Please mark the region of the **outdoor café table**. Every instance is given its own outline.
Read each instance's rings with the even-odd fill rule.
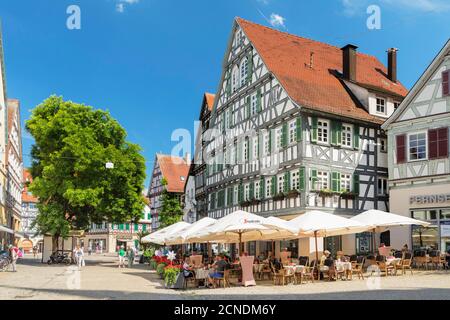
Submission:
[[[204,280],[205,286],[206,287],[208,283],[208,278],[211,271],[207,269],[196,269],[194,270],[195,276],[195,281]]]
[[[304,269],[305,271],[305,266],[301,265],[284,265],[283,267],[286,269],[291,269],[292,271],[292,273],[303,273]]]
[[[335,261],[335,266],[337,271],[340,272],[344,272],[346,277],[347,280],[348,278],[348,277],[352,270],[352,266],[351,262],[341,261]]]
[[[392,257],[388,257],[387,259],[386,257],[386,265],[395,265],[402,260],[399,258]]]

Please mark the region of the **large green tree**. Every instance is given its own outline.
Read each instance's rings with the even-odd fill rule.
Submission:
[[[167,191],[167,180],[163,179],[162,181],[163,189],[161,196],[161,201],[162,205],[159,213],[158,213],[160,225],[161,228],[169,226],[173,224],[181,221],[183,216],[183,211],[180,200],[178,195],[171,193]]]
[[[55,238],[67,236],[68,232],[73,229],[82,230],[87,229],[91,223],[100,223],[104,221],[115,223],[122,223],[126,221],[138,221],[143,211],[144,201],[142,194],[145,176],[145,161],[140,152],[140,146],[126,141],[126,132],[108,112],[68,101],[64,101],[62,97],[52,96],[32,110],[31,118],[26,122],[26,130],[36,139],[31,151],[32,161],[31,172],[34,180],[29,189],[39,198],[40,211],[35,224],[41,234],[50,234]],[[113,163],[114,168],[107,168],[105,163]]]

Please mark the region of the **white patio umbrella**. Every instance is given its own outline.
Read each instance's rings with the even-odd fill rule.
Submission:
[[[187,239],[189,236],[205,229],[211,226],[217,222],[217,220],[212,218],[206,217],[192,224],[181,232],[174,234],[173,235],[173,232],[171,237],[167,239],[166,244],[171,245],[189,243],[193,243]]]
[[[403,226],[409,226],[413,225],[426,226],[430,225],[430,223],[400,215],[388,212],[377,210],[368,210],[356,216],[351,218],[352,221],[356,221],[369,227],[369,228],[374,234],[377,232],[381,232],[390,227]],[[375,251],[375,236],[373,236],[373,245]]]
[[[188,241],[195,242],[206,242],[229,243],[238,243],[268,239],[279,236],[282,233],[286,233],[292,236],[294,232],[293,228],[272,222],[263,217],[244,211],[236,211],[220,219],[213,225],[188,237]]]
[[[153,243],[161,245],[166,245],[166,241],[172,236],[184,230],[190,226],[190,224],[185,222],[179,222],[162,229],[155,232],[143,238],[142,238],[141,242],[146,243]]]
[[[317,263],[319,259],[318,254],[318,248],[317,237],[325,237],[357,233],[367,231],[368,227],[356,221],[353,221],[349,219],[332,214],[320,211],[310,211],[306,213],[290,221],[289,220],[289,225],[297,230],[297,232],[305,235],[314,236],[315,240],[316,258]]]

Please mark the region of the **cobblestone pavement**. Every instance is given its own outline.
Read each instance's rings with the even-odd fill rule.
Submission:
[[[235,286],[224,289],[191,289],[184,291],[177,291],[165,289],[160,279],[153,271],[149,271],[148,266],[138,265],[131,269],[118,269],[116,257],[104,255],[87,257],[86,266],[80,272],[73,266],[51,265],[41,264],[39,259],[34,259],[30,257],[20,260],[18,267],[18,272],[0,272],[0,299],[64,299],[68,300],[79,299],[147,299],[151,300],[168,299],[235,299],[239,300],[254,299],[272,300],[277,299],[413,299],[421,300],[428,299],[450,299],[450,272],[438,271],[415,271],[413,275],[391,277],[371,278],[367,280],[360,280],[329,282],[320,282],[298,285],[274,286],[268,281],[260,283],[255,287],[246,288]]]

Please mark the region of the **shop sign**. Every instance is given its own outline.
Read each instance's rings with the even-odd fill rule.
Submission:
[[[411,196],[410,199],[410,204],[440,204],[450,202],[450,194],[440,194],[436,195],[419,195]]]

